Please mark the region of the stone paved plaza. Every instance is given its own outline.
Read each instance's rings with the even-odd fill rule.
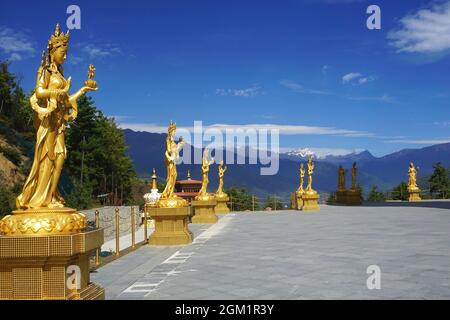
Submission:
[[[91,280],[106,288],[106,299],[450,299],[450,211],[447,205],[429,206],[364,206],[360,207],[322,206],[320,212],[279,211],[275,212],[235,213],[223,216],[216,225],[189,225],[195,236],[195,243],[182,247],[159,247],[145,246],[91,273]],[[369,276],[366,272],[369,265],[378,265],[381,270],[381,289],[368,290],[366,283]]]

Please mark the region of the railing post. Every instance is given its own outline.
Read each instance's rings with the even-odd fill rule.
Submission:
[[[119,216],[119,208],[116,207],[115,212],[116,231],[116,257],[119,257],[120,253],[119,245],[120,233]]]
[[[132,241],[132,249],[135,249],[136,245],[135,247],[135,213],[134,206],[132,206],[131,209],[131,223]]]
[[[252,209],[253,213],[255,210],[255,198],[256,197],[252,196]]]
[[[95,264],[96,268],[97,267],[100,265],[100,251],[101,247],[96,249]],[[99,211],[97,210],[95,210],[95,223],[96,229],[99,229],[100,225],[99,215]]]
[[[144,243],[148,243],[147,224],[147,211],[145,205],[144,207]]]

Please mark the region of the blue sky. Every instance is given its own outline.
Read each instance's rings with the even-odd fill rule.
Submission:
[[[92,95],[97,105],[107,115],[115,116],[123,127],[151,131],[161,131],[172,118],[181,126],[192,126],[194,120],[202,120],[204,125],[225,124],[246,126],[271,125],[281,129],[280,145],[284,148],[311,148],[338,153],[354,150],[366,149],[379,156],[405,148],[416,148],[442,142],[450,142],[450,1],[366,1],[362,0],[220,1],[162,1],[116,1],[43,1],[35,2],[21,1],[2,3],[0,15],[0,59],[11,59],[11,70],[19,75],[23,86],[28,90],[33,88],[40,55],[57,21],[65,31],[67,5],[76,4],[81,7],[81,30],[72,30],[68,57],[65,68],[66,76],[72,76],[72,89],[77,89],[86,78],[88,63],[95,63],[100,90]],[[372,3],[381,7],[382,30],[368,30],[366,9]]]

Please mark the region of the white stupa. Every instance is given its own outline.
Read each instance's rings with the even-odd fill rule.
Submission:
[[[145,201],[145,204],[151,205],[151,206],[156,204],[156,203],[159,199],[161,195],[158,191],[157,184],[157,178],[155,169],[153,167],[152,182],[151,192],[147,193],[143,196]]]

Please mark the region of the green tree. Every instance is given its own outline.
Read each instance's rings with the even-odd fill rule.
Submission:
[[[283,209],[283,204],[280,200],[280,199],[274,196],[268,196],[266,200],[264,205],[264,209],[269,207],[273,210],[279,210]]]
[[[450,194],[450,182],[449,173],[447,169],[443,166],[440,161],[433,166],[434,170],[433,173],[429,179],[430,189],[430,193],[436,193],[438,198],[444,199],[449,198]]]
[[[259,204],[258,199],[250,194],[246,188],[241,188],[231,187],[225,191],[229,196],[232,204],[232,208],[229,208],[233,211],[239,211],[254,210],[259,210]]]
[[[392,191],[392,199],[395,200],[399,200],[406,201],[409,199],[408,186],[406,182],[401,182],[398,186],[394,187]]]
[[[70,124],[66,134],[66,143],[68,151],[68,158],[65,167],[71,177],[71,179],[79,184],[79,188],[75,188],[73,192],[78,192],[86,185],[91,192],[91,198],[99,194],[110,193],[117,194],[117,199],[122,199],[124,203],[131,201],[131,197],[133,181],[136,177],[131,160],[126,154],[126,145],[122,130],[118,128],[114,120],[106,117],[94,105],[92,98],[88,96],[84,96],[78,100],[78,116],[76,120]]]
[[[386,200],[385,195],[377,190],[377,186],[373,186],[367,198],[367,201],[370,202],[383,202]]]

